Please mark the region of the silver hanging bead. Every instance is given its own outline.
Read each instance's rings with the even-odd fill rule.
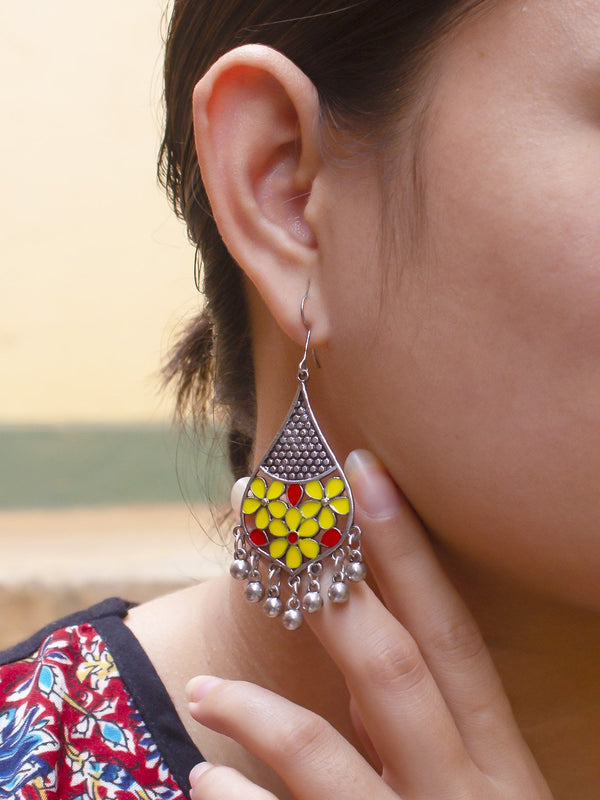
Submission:
[[[230,568],[230,572],[231,576],[237,580],[243,580],[247,578],[250,572],[250,566],[248,562],[244,559],[236,559],[231,562]]]
[[[333,603],[342,604],[348,601],[349,597],[349,587],[342,581],[334,581],[331,585],[328,591],[328,597]]]
[[[288,630],[296,630],[302,626],[303,622],[303,616],[300,610],[296,609],[287,609],[283,615],[282,622],[284,627]]]
[[[314,591],[310,591],[304,596],[302,604],[303,609],[309,613],[314,613],[318,611],[322,608],[323,604],[323,599],[319,592]]]
[[[259,581],[250,581],[245,590],[245,596],[248,602],[256,603],[262,600],[264,596],[265,592],[263,584]]]
[[[347,579],[353,583],[364,581],[367,575],[367,568],[363,561],[355,561],[347,564],[345,571]]]
[[[265,614],[269,617],[275,617],[279,616],[282,612],[284,607],[282,600],[278,597],[268,597],[265,602],[263,607]]]

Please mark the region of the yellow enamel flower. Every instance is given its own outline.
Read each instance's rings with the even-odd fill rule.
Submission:
[[[286,513],[287,505],[279,499],[285,490],[284,483],[276,480],[268,485],[262,478],[256,478],[251,483],[250,490],[242,505],[242,512],[247,515],[255,514],[255,527],[262,530],[266,529],[272,519],[281,519]]]
[[[300,509],[304,517],[310,518],[317,517],[319,526],[326,530],[334,526],[336,521],[334,514],[346,515],[350,510],[350,499],[346,496],[339,496],[345,489],[344,481],[338,477],[333,477],[327,481],[325,488],[319,480],[309,481],[305,487],[306,494],[312,499],[304,503]]]
[[[319,545],[313,538],[320,530],[319,522],[312,516],[308,517],[297,508],[293,507],[287,510],[283,518],[272,520],[268,529],[272,536],[277,537],[269,544],[269,551],[272,558],[281,559],[285,556],[285,563],[289,569],[296,569],[301,566],[303,558],[314,559],[319,553],[320,549]]]

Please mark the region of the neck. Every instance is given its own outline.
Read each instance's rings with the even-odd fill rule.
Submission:
[[[361,747],[353,728],[349,713],[349,697],[344,679],[305,623],[301,629],[292,632],[284,629],[280,619],[269,619],[257,605],[250,604],[244,599],[243,585],[228,577],[197,588],[206,592],[195,606],[198,610],[197,629],[200,633],[188,672],[189,676],[202,672],[229,679],[249,681],[265,687],[310,710],[327,720],[360,751]],[[282,800],[292,800],[287,789],[274,773],[244,751],[232,741],[192,724],[189,729],[206,759],[234,766]]]
[[[600,671],[600,622],[597,614],[568,606],[551,599],[533,595],[509,581],[460,562],[457,557],[442,553],[442,559],[476,617],[501,675],[519,725],[557,799],[591,800],[596,797],[600,776],[597,753],[600,736],[600,694],[598,690],[598,675]],[[256,682],[322,715],[356,745],[355,737],[348,714],[348,696],[344,680],[307,625],[293,633],[284,630],[279,621],[266,618],[260,609],[244,601],[242,585],[225,578],[218,593],[211,589],[209,602],[219,606],[220,614],[207,614],[213,624],[226,621],[231,630],[224,647],[215,649],[215,638],[207,631],[207,639],[212,641],[215,673],[225,677]]]
[[[532,592],[511,580],[464,561],[458,556],[443,551],[440,557],[476,618],[499,671],[520,727],[556,797],[583,800],[597,796],[600,779],[600,766],[597,756],[600,737],[600,693],[598,689],[598,676],[600,672],[600,618],[598,613]]]
[[[600,734],[600,693],[597,686],[600,669],[600,617],[598,613],[538,594],[480,565],[471,564],[455,554],[440,550],[440,558],[478,622],[504,684],[518,723],[557,799],[591,800],[597,797],[600,783],[600,762],[597,757]],[[321,714],[353,741],[354,736],[348,714],[348,699],[344,680],[305,625],[302,630],[291,634],[243,600],[241,587],[233,585],[229,596],[230,612],[237,622],[240,647],[244,649],[243,670],[245,679],[254,680]],[[259,413],[255,454],[260,458],[285,414],[292,395],[283,399],[277,391],[258,396]],[[291,354],[283,351],[272,355],[274,363],[288,363],[287,374],[293,373]],[[313,408],[320,409],[318,380],[312,383]],[[346,452],[341,441],[334,436],[329,439],[339,453]],[[272,385],[269,381],[257,380],[257,386]]]
[[[348,714],[348,695],[344,680],[331,660],[305,623],[300,630],[291,632],[284,629],[280,619],[268,619],[258,605],[248,604],[243,595],[244,585],[227,578],[221,587],[220,600],[231,628],[227,643],[226,667],[228,674],[221,677],[248,680],[260,684],[324,716],[337,726],[344,729]]]

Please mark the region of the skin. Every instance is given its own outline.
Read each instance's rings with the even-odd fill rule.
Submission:
[[[257,462],[287,411],[305,333],[299,314],[300,301],[310,281],[307,313],[322,369],[311,368],[310,394],[323,429],[341,458],[357,445],[378,455],[353,457],[349,466],[374,587],[357,586],[347,607],[325,609],[293,636],[243,602],[240,587],[227,580],[137,609],[129,620],[164,679],[200,751],[216,766],[193,773],[194,800],[338,797],[415,798],[547,798],[589,800],[598,796],[600,625],[600,492],[599,369],[600,255],[600,129],[598,97],[600,3],[596,0],[507,2],[463,23],[437,51],[425,93],[427,107],[418,160],[423,189],[424,223],[406,234],[415,200],[406,177],[411,145],[399,134],[384,155],[396,179],[382,188],[381,164],[367,157],[339,161],[323,155],[317,125],[317,98],[310,81],[280,54],[258,46],[228,52],[200,82],[194,94],[196,141],[202,173],[223,238],[246,275],[251,309],[258,398]],[[199,673],[226,678],[225,682],[194,681],[184,696],[184,681]],[[382,244],[381,219],[383,198],[392,227]]]

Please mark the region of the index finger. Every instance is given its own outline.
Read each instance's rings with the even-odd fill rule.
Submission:
[[[401,795],[436,797],[451,796],[452,784],[464,780],[472,765],[452,716],[413,637],[390,613],[366,584],[355,586],[349,605],[342,608],[327,603],[320,613],[310,616],[310,625],[343,674],[360,712],[361,719],[383,764],[386,782]]]
[[[495,667],[475,621],[441,566],[421,522],[377,459],[366,451],[359,451],[348,458],[347,471],[355,492],[358,519],[364,528],[363,543],[368,562],[386,606],[395,617],[400,620],[416,641],[472,758],[483,771],[491,770],[501,745],[514,752],[516,745],[521,755],[524,745]]]
[[[352,800],[362,800],[366,797],[375,797],[379,800],[400,800],[383,783],[380,777],[351,744],[325,720],[314,713],[262,687],[241,681],[225,681],[209,676],[198,676],[188,686],[190,701],[190,711],[195,719],[213,730],[232,738],[276,772],[298,800],[317,800],[334,797],[343,786],[343,796]]]

